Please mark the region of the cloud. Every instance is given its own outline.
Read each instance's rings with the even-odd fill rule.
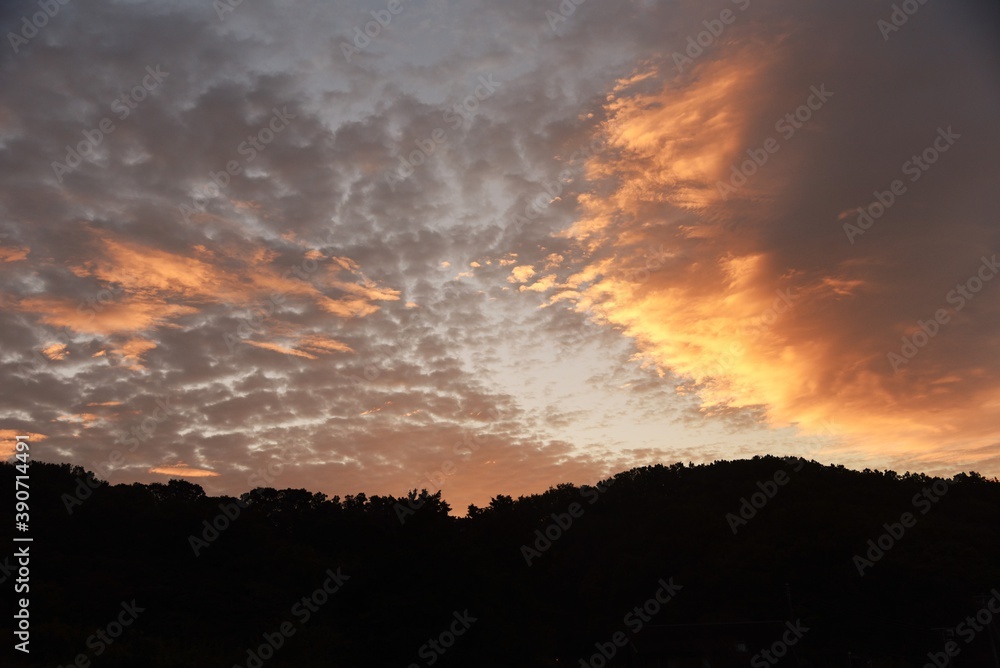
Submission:
[[[28,442],[33,445],[33,442],[42,441],[46,439],[46,434],[27,432],[11,429],[0,429],[0,456],[5,457],[13,456],[16,452],[17,436],[27,437]],[[31,454],[31,456],[37,455],[37,451]]]
[[[41,350],[41,353],[51,360],[58,360],[65,359],[69,354],[66,344],[60,343],[54,343],[49,346]]]
[[[218,472],[189,466],[181,462],[176,465],[155,467],[150,469],[150,473],[185,478],[194,478],[215,477],[219,476]]]
[[[531,265],[521,265],[513,268],[511,274],[508,278],[508,282],[515,283],[523,283],[527,281],[537,273]]]
[[[26,259],[30,251],[28,248],[14,248],[0,247],[0,262],[17,262]]]
[[[679,72],[674,56],[732,1],[584,3],[553,33],[542,6],[521,0],[414,6],[349,64],[337,45],[369,11],[358,3],[243,4],[222,23],[207,4],[179,3],[158,7],[97,1],[65,7],[37,38],[0,64],[9,96],[0,95],[0,168],[7,178],[0,259],[0,334],[4,430],[45,431],[45,457],[103,468],[114,483],[216,472],[199,480],[210,492],[240,493],[262,467],[283,463],[276,485],[400,494],[410,487],[440,484],[458,509],[496,493],[535,492],[559,481],[591,482],[616,468],[654,461],[802,451],[812,442],[784,425],[843,435],[837,461],[935,467],[996,462],[997,290],[987,285],[896,374],[886,357],[919,329],[998,246],[993,191],[997,64],[992,19],[973,3],[928,5],[887,43],[875,26],[886,10],[859,0],[827,5],[756,1]],[[962,137],[913,183],[901,168],[949,126]],[[907,189],[853,244],[845,231],[898,178]],[[148,65],[170,74],[124,118],[111,105],[141,80]],[[69,173],[53,171],[106,117],[116,127]],[[386,175],[433,136],[444,137],[403,182],[390,184]],[[501,84],[456,123],[446,114],[474,94],[482,76]],[[249,159],[248,138],[258,137],[278,108],[290,123]],[[791,134],[775,125],[805,106],[809,119]],[[0,10],[0,28],[17,31],[21,15],[13,6]],[[813,88],[824,86],[833,97],[810,107]],[[120,466],[108,466],[112,449],[124,453]],[[449,460],[455,472],[434,482]]]
[[[864,80],[847,78],[852,66],[900,58],[872,39],[841,48],[826,40],[810,41],[808,25],[778,36],[772,48],[760,49],[766,26],[756,25],[681,76],[664,59],[621,81],[604,106],[617,131],[608,150],[588,160],[586,170],[594,188],[578,198],[581,214],[566,233],[584,253],[568,291],[553,294],[551,301],[568,300],[628,334],[662,367],[684,378],[706,411],[761,407],[772,426],[797,425],[809,434],[836,420],[838,433],[868,457],[907,453],[916,461],[953,461],[998,439],[997,428],[986,423],[1000,396],[987,378],[997,374],[997,329],[985,325],[1000,315],[1000,289],[984,288],[972,313],[947,302],[948,292],[974,275],[995,249],[995,223],[986,224],[990,200],[974,185],[989,168],[987,155],[976,146],[956,144],[921,181],[906,179],[908,191],[887,214],[883,229],[852,245],[839,221],[847,203],[875,201],[914,156],[951,125],[980,140],[998,135],[983,106],[974,111],[953,106],[969,89],[945,73],[959,68],[984,84],[991,68],[956,55],[939,74],[880,65],[866,67]],[[886,356],[940,307],[956,320],[897,374]],[[895,98],[864,105],[863,95],[892,87]],[[640,257],[662,247],[665,260],[643,268]],[[933,101],[922,97],[928,85],[940,93]],[[843,17],[830,29],[851,32]],[[742,169],[741,186],[725,189]],[[825,102],[816,91],[831,81]],[[996,100],[980,102],[996,111]]]
[[[351,352],[350,346],[330,339],[319,337],[310,337],[299,344],[301,348],[291,348],[270,342],[259,342],[248,340],[247,344],[261,348],[289,355],[315,360],[318,354],[326,354],[332,352]]]

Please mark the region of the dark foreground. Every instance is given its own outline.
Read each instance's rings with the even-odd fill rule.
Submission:
[[[514,500],[503,496],[457,520],[439,494],[407,498],[353,496],[329,498],[303,490],[257,489],[238,498],[209,498],[193,483],[88,485],[82,469],[39,463],[31,465],[30,592],[13,594],[18,568],[13,548],[0,554],[5,602],[1,665],[294,668],[585,666],[945,666],[950,652],[953,666],[994,666],[1000,635],[1000,484],[971,473],[946,481],[889,472],[856,472],[793,459],[760,458],[695,467],[659,466],[626,471],[595,487],[559,486],[543,494]],[[13,650],[15,599],[30,597],[30,656]],[[4,463],[4,487],[13,490],[15,469]]]

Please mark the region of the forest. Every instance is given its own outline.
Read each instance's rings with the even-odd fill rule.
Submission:
[[[3,636],[12,639],[13,598],[30,599],[31,644],[23,666],[184,666],[329,668],[491,666],[995,666],[1000,634],[1000,482],[970,471],[945,480],[918,473],[848,469],[800,459],[767,457],[699,465],[655,465],[624,471],[590,487],[562,484],[520,499],[496,494],[488,505],[454,513],[440,491],[414,490],[402,498],[355,493],[337,497],[301,489],[256,488],[235,497],[211,497],[188,480],[110,485],[77,466],[36,462],[30,466],[32,535],[30,591],[9,596]],[[12,551],[0,554],[0,578],[10,593],[19,570]],[[0,466],[7,489],[14,489],[15,466]]]

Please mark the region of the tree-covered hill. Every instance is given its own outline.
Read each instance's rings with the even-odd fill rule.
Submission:
[[[1000,483],[970,472],[945,481],[918,474],[849,470],[791,458],[766,457],[696,466],[650,466],[620,473],[592,488],[563,484],[527,498],[495,497],[486,508],[469,507],[467,517],[455,518],[440,493],[413,494],[408,498],[358,495],[332,498],[304,490],[254,489],[238,498],[208,498],[199,486],[175,479],[166,484],[106,485],[77,467],[36,462],[30,466],[32,527],[30,593],[31,621],[31,665],[280,667],[505,666],[657,665],[643,660],[688,652],[692,666],[704,656],[718,657],[712,665],[863,666],[922,666],[952,642],[959,652],[952,666],[993,666],[991,642],[1000,646],[997,621],[975,627],[963,620],[988,607],[1000,582]],[[17,560],[0,553],[4,591],[13,591]],[[785,623],[807,630],[786,646]],[[3,464],[4,485],[13,490],[14,466]],[[11,639],[12,603],[1,625]],[[733,642],[747,647],[727,660]]]

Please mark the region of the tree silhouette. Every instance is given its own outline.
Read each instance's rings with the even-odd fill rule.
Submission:
[[[855,665],[922,666],[966,617],[976,614],[1000,584],[1000,482],[969,471],[945,481],[914,472],[855,471],[792,458],[759,457],[704,465],[655,465],[624,471],[594,486],[561,485],[517,499],[498,493],[486,507],[469,506],[466,517],[453,517],[441,491],[411,490],[401,497],[359,494],[330,497],[302,489],[257,488],[235,497],[207,497],[200,486],[178,479],[164,484],[84,485],[91,493],[68,513],[62,497],[77,494],[87,473],[78,467],[35,462],[32,466],[32,651],[27,665],[69,665],[80,652],[100,666],[246,666],[249,650],[288,621],[296,628],[266,666],[426,666],[433,655],[435,666],[579,666],[621,631],[628,642],[606,665],[646,665],[642,661],[711,661],[711,666],[748,665],[751,656],[787,621],[799,620],[810,629],[782,665],[845,666],[850,652]],[[87,639],[133,598],[146,612],[97,658]],[[291,613],[294,604],[320,587],[330,568],[350,578],[302,625]],[[624,620],[670,577],[683,588],[636,631]],[[855,562],[909,511],[916,522],[860,574]],[[966,645],[953,665],[992,666],[991,633],[984,630]],[[477,620],[440,655],[427,649],[464,612]],[[527,565],[521,547],[534,545],[545,535],[548,545]],[[6,463],[0,467],[11,490],[15,468]],[[193,535],[206,543],[196,556],[189,540]],[[0,625],[10,638],[11,614]],[[929,501],[935,485],[948,491]]]

